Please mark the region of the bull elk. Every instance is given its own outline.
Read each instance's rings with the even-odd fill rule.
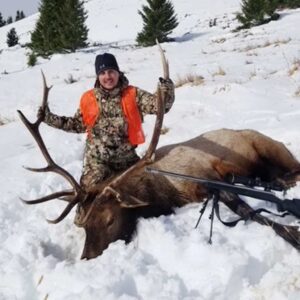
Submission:
[[[32,171],[41,172],[54,172],[59,174],[71,184],[72,189],[60,191],[35,200],[22,200],[27,204],[36,204],[55,199],[63,200],[68,202],[62,213],[54,220],[47,221],[56,224],[66,217],[73,207],[77,206],[75,221],[76,225],[84,228],[86,235],[85,244],[81,258],[90,259],[102,254],[111,242],[121,239],[130,242],[139,217],[153,217],[165,214],[171,214],[174,208],[193,202],[200,202],[209,196],[209,192],[200,184],[168,178],[158,174],[152,174],[145,171],[146,164],[151,167],[208,179],[223,180],[227,174],[232,173],[243,176],[258,177],[266,181],[278,180],[289,186],[295,183],[299,178],[300,164],[283,144],[254,130],[238,130],[222,129],[208,132],[185,142],[165,146],[156,150],[164,115],[164,95],[158,88],[158,112],[151,142],[144,157],[126,171],[115,175],[92,187],[84,188],[77,183],[73,176],[55,163],[49,154],[39,132],[40,118],[34,123],[30,123],[20,110],[18,111],[22,120],[36,141],[48,164],[46,168],[26,168]],[[298,250],[300,250],[300,234],[297,226],[290,226],[279,224],[260,214],[250,214],[254,210],[236,195],[222,191],[220,200],[233,211],[245,219],[249,218],[261,224],[271,226],[277,233]],[[168,64],[160,47],[164,69],[164,77],[169,78]],[[49,88],[43,75],[44,90],[43,105],[47,103]]]

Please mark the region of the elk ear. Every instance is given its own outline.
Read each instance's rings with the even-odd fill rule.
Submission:
[[[124,197],[126,198],[121,200],[120,205],[122,208],[134,208],[147,206],[150,204],[139,199],[133,196],[129,195],[130,196]]]

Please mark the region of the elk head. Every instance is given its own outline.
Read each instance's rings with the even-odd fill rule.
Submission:
[[[122,192],[120,186],[124,185],[128,179],[139,173],[143,172],[144,166],[153,162],[155,149],[158,143],[164,115],[164,94],[158,87],[157,94],[157,115],[152,138],[149,146],[143,158],[130,168],[114,177],[109,179],[104,182],[92,187],[84,188],[78,184],[74,177],[61,167],[56,164],[51,157],[44,143],[39,130],[39,125],[43,121],[43,117],[39,117],[34,123],[29,122],[22,112],[18,111],[21,119],[34,138],[48,164],[45,168],[32,168],[26,167],[26,169],[36,172],[53,172],[59,174],[69,182],[73,189],[64,190],[33,200],[26,200],[20,199],[27,204],[37,204],[56,199],[62,200],[68,202],[62,213],[55,220],[46,220],[50,223],[56,224],[64,219],[72,209],[77,205],[77,213],[75,219],[75,224],[85,229],[86,235],[85,245],[81,258],[92,258],[99,255],[107,248],[110,243],[120,239],[129,242],[136,225],[136,210],[147,207],[148,203],[132,194]],[[42,72],[44,91],[42,107],[46,108],[50,88],[47,86],[44,74]],[[168,63],[159,44],[158,44],[162,59],[165,80],[169,78],[169,72]]]

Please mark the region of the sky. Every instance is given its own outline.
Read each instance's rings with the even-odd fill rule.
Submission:
[[[21,110],[33,123],[43,97],[42,69],[51,88],[49,96],[49,105],[52,112],[61,115],[72,116],[78,108],[81,95],[95,84],[94,61],[96,55],[106,52],[115,54],[119,65],[128,78],[130,83],[150,92],[154,91],[162,71],[159,52],[156,46],[144,48],[136,46],[135,39],[143,24],[137,10],[141,4],[141,0],[91,0],[86,3],[90,47],[67,54],[55,54],[47,59],[39,58],[35,67],[27,67],[28,49],[20,45],[9,48],[6,43],[7,31],[14,25],[23,45],[28,42],[36,20],[36,15],[0,28],[0,125],[0,172],[0,300],[36,300],[40,299],[71,300],[150,300],[267,300],[300,300],[300,253],[275,233],[272,228],[248,220],[230,229],[215,219],[213,230],[213,244],[208,244],[211,204],[209,203],[198,227],[194,229],[202,203],[191,204],[176,210],[175,214],[139,220],[136,235],[127,246],[122,240],[111,243],[101,256],[88,261],[80,260],[85,238],[84,231],[74,225],[74,209],[58,225],[49,224],[46,219],[55,219],[65,207],[65,202],[54,200],[38,205],[25,205],[19,199],[35,199],[68,187],[64,179],[55,173],[32,173],[22,167],[45,167],[46,163],[32,137],[20,120],[16,110]],[[240,0],[210,0],[193,1],[173,0],[179,23],[171,35],[175,41],[161,44],[170,64],[170,76],[177,85],[187,77],[204,77],[200,82],[182,84],[175,88],[175,104],[165,117],[158,147],[188,140],[205,132],[223,128],[256,130],[282,143],[300,161],[300,9],[282,11],[280,20],[242,31],[234,32],[238,24],[234,13],[239,10]],[[56,163],[71,173],[77,181],[80,177],[86,135],[63,132],[41,123],[40,130],[50,154]],[[154,116],[146,116],[143,125],[147,142],[136,149],[141,157],[147,148],[155,120]],[[277,211],[270,203],[243,197],[251,207]],[[300,221],[290,215],[282,219],[267,216],[282,224],[298,226]],[[286,192],[286,198],[300,198],[300,183]],[[220,213],[224,220],[236,219],[235,215],[221,204]],[[209,27],[210,19],[216,19],[216,26]],[[233,139],[232,144],[240,143]],[[70,84],[70,75],[74,82]]]
[[[8,16],[12,16],[14,18],[16,15],[16,11],[19,10],[23,10],[24,14],[28,16],[37,12],[38,12],[38,8],[39,6],[40,0],[0,0],[0,11],[2,15],[6,20]]]

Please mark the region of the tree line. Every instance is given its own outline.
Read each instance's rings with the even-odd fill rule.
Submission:
[[[29,46],[37,56],[48,56],[54,53],[61,52],[72,52],[79,48],[87,46],[87,38],[88,30],[85,24],[87,15],[84,9],[84,1],[76,0],[43,0],[39,9],[40,17],[37,23],[34,31],[31,36],[31,42]],[[172,3],[168,0],[147,0],[148,6],[144,5],[138,12],[141,16],[144,22],[144,28],[137,36],[136,40],[139,45],[146,46],[154,45],[156,37],[161,42],[169,41],[168,36],[178,24]]]
[[[0,27],[7,25],[20,20],[26,17],[23,11],[21,10],[17,10],[16,15],[14,21],[12,17],[13,16],[9,16],[5,21],[4,19],[1,12],[0,13]]]
[[[36,62],[38,56],[47,57],[55,53],[68,53],[87,46],[88,30],[85,24],[87,17],[87,13],[84,9],[84,0],[41,0],[39,10],[40,15],[34,30],[31,34],[31,40],[27,45],[31,50],[28,61],[28,65],[33,66]],[[167,42],[172,40],[169,36],[178,25],[178,22],[174,7],[170,0],[147,0],[147,5],[143,5],[137,12],[141,17],[143,21],[143,26],[142,31],[137,34],[136,41],[139,46],[151,46],[156,43],[156,39],[160,42]],[[300,7],[300,0],[241,0],[241,12],[237,14],[237,20],[242,24],[238,29],[248,28],[254,26],[260,25],[279,18],[277,11],[278,8],[295,8]],[[7,43],[9,47],[18,44],[18,37],[14,27],[7,33]],[[24,13],[17,10],[16,21],[24,17]],[[0,25],[4,22],[0,13]]]
[[[29,57],[29,65],[35,64],[37,56],[46,57],[55,53],[63,53],[74,52],[76,49],[86,47],[87,43],[88,30],[85,24],[87,14],[84,8],[84,1],[78,0],[42,0],[39,8],[40,16],[36,24],[35,29],[31,35],[31,41],[28,45],[32,51]],[[144,22],[143,30],[138,34],[136,40],[138,45],[145,46],[155,45],[156,41],[156,37],[160,42],[170,41],[168,36],[178,24],[174,9],[170,0],[147,0],[148,6],[144,5],[141,10],[138,11]]]

